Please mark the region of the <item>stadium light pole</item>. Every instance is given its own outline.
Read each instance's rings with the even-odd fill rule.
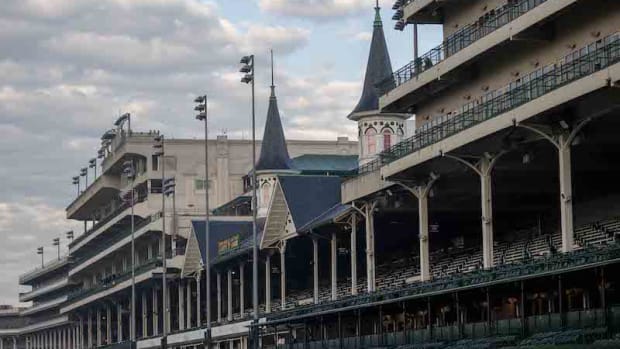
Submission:
[[[164,307],[164,313],[162,321],[163,331],[162,330],[161,346],[163,349],[167,348],[168,320],[169,307],[167,293],[167,272],[166,249],[166,231],[165,208],[165,189],[164,191],[165,173],[164,158],[165,154],[164,141],[164,135],[161,134],[154,137],[153,151],[153,155],[158,158],[161,169],[161,190],[162,200],[161,204],[162,234],[161,252],[162,258],[162,267],[163,271],[162,278],[162,295]]]
[[[254,325],[257,325],[258,319],[258,259],[257,236],[257,194],[256,171],[256,138],[255,115],[255,65],[254,54],[242,57],[240,61],[243,65],[239,71],[244,74],[241,80],[242,83],[251,84],[252,123],[251,121],[252,131],[252,202],[251,206],[252,210],[252,220],[253,224],[252,228],[253,240],[253,273],[252,293],[253,311],[253,315]],[[252,345],[255,349],[258,345],[252,339]]]
[[[78,176],[73,176],[72,179],[72,184],[77,186],[77,196],[81,195],[80,194],[80,177]]]
[[[41,255],[41,266],[43,269],[44,265],[44,247],[38,247],[37,250],[37,254],[40,255]]]
[[[85,192],[88,186],[88,168],[86,167],[84,167],[80,169],[80,176],[85,177],[85,183],[84,190]]]
[[[71,230],[66,232],[66,238],[71,241],[72,244],[74,240],[74,234],[73,230]]]
[[[206,318],[207,326],[205,333],[204,344],[205,349],[211,349],[211,318],[210,285],[211,281],[210,274],[210,257],[209,246],[210,242],[209,203],[209,177],[208,154],[208,114],[207,109],[208,103],[207,94],[198,97],[193,101],[197,104],[193,110],[197,111],[196,119],[204,122],[205,158],[205,180],[204,184],[205,194],[205,264],[204,262],[206,284],[205,295]]]
[[[132,349],[134,346],[136,341],[135,302],[135,238],[135,230],[134,209],[135,197],[134,195],[135,191],[133,187],[135,176],[135,167],[133,161],[129,160],[123,163],[123,173],[129,181],[129,187],[131,191],[130,197],[131,217],[131,291],[130,336],[130,340],[132,344]]]
[[[58,256],[57,256],[59,261],[60,259],[60,238],[54,238],[53,241],[53,246],[56,246],[57,248]]]
[[[97,176],[97,169],[96,158],[91,158],[89,161],[89,168],[92,168],[94,172],[93,181],[94,182],[96,180]]]

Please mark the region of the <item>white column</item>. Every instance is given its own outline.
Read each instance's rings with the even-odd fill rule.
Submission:
[[[351,295],[357,295],[357,241],[356,243],[357,235],[357,215],[353,214],[351,218],[351,231],[350,242],[351,274]]]
[[[317,304],[319,303],[319,272],[318,241],[316,237],[312,237],[313,249],[313,295],[314,303]]]
[[[232,322],[233,318],[233,294],[232,280],[233,276],[232,269],[228,269],[227,274],[227,320]]]
[[[197,293],[196,300],[196,323],[199,328],[202,326],[201,313],[202,312],[201,305],[201,274],[199,271],[196,276],[196,295]]]
[[[430,266],[429,239],[428,222],[428,202],[426,193],[422,193],[418,197],[419,230],[420,262],[420,281],[427,281],[431,279]]]
[[[163,300],[163,296],[162,298],[163,305],[162,306],[162,311],[163,315],[161,315],[166,317],[166,329],[167,333],[171,333],[171,312],[168,310],[167,312],[164,308],[166,304],[169,305],[171,304],[171,292],[166,292],[166,300]],[[163,291],[162,294],[163,295]]]
[[[87,340],[88,348],[92,348],[93,346],[93,337],[92,314],[92,310],[89,309],[88,311],[87,328],[88,333],[87,334]]]
[[[192,293],[192,286],[191,279],[188,279],[186,285],[186,305],[187,309],[186,312],[186,328],[192,328],[192,312],[193,314],[192,305],[191,295]]]
[[[81,349],[85,348],[84,347],[84,335],[83,337],[84,329],[84,324],[82,316],[79,316],[79,326],[78,343],[78,347]]]
[[[337,297],[337,237],[335,232],[333,232],[331,240],[331,299],[336,301]]]
[[[572,172],[571,168],[572,164],[571,157],[571,139],[569,135],[564,134],[559,136],[558,142],[559,166],[560,192],[561,229],[562,233],[562,252],[569,252],[573,250],[574,246],[573,217],[572,188]]]
[[[15,337],[13,337],[13,349],[17,349],[17,338]]]
[[[143,291],[141,295],[142,321],[142,336],[147,338],[148,334],[148,309],[147,296],[146,291]]]
[[[494,238],[493,225],[492,200],[492,188],[491,161],[485,156],[483,156],[480,161],[479,166],[481,186],[482,231],[483,239],[483,244],[482,248],[483,252],[483,265],[485,269],[493,268],[493,242]]]
[[[122,342],[123,340],[123,330],[122,311],[122,304],[119,302],[117,305],[117,342]]]
[[[182,281],[179,281],[178,288],[178,316],[179,322],[178,320],[180,330],[184,330],[185,328],[185,307],[184,302],[185,298],[184,293],[184,286],[182,285]]]
[[[158,295],[157,288],[154,287],[152,290],[152,319],[153,335],[158,335],[159,333],[159,327],[158,329],[159,321],[159,315],[160,315],[158,303]]]
[[[285,309],[286,305],[286,249],[286,241],[282,241],[281,243],[280,252],[281,272],[280,277],[281,275],[281,309]]]
[[[97,308],[96,313],[96,342],[97,346],[101,346],[102,344],[102,330],[101,325],[102,327],[101,318],[101,309],[99,308]]]
[[[216,280],[217,294],[217,319],[218,323],[220,323],[222,319],[221,314],[222,316],[222,299],[221,278],[221,273],[217,272]]]
[[[240,315],[242,319],[244,317],[245,307],[245,296],[244,277],[245,273],[244,272],[244,265],[242,262],[239,267],[239,276],[240,278],[239,287]]]
[[[270,255],[266,255],[265,266],[265,312],[270,314],[271,310],[271,276]]]
[[[366,248],[367,282],[367,292],[374,292],[376,287],[375,280],[375,254],[374,231],[374,209],[375,205],[372,203],[368,203],[365,210],[366,220]]]

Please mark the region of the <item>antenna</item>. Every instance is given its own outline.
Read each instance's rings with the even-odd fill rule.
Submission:
[[[275,87],[274,82],[274,66],[273,53],[273,49],[270,49],[271,59],[271,86],[272,88]]]

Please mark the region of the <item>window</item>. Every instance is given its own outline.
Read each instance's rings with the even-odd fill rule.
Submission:
[[[152,155],[151,161],[152,165],[152,171],[158,171],[158,164],[159,156],[155,155]]]
[[[197,191],[204,191],[206,188],[207,187],[205,179],[195,179],[194,182],[194,189]],[[209,183],[209,188],[210,186],[211,182],[210,180]]]
[[[370,128],[365,132],[367,147],[367,155],[371,155],[376,153],[376,136],[377,132],[374,128]]]
[[[266,182],[262,184],[261,189],[261,207],[266,207],[269,203],[269,201],[271,193],[271,184],[268,182]]]
[[[384,129],[383,132],[383,150],[386,150],[390,148],[392,144],[392,140],[391,135],[392,137],[392,131],[389,129]]]

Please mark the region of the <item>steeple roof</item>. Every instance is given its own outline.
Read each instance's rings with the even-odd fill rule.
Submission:
[[[364,82],[362,94],[358,103],[354,109],[349,115],[348,119],[357,120],[357,114],[371,111],[375,111],[379,109],[379,97],[375,85],[391,77],[392,69],[390,58],[385,39],[382,22],[380,15],[380,8],[377,3],[375,10],[375,17],[373,25],[373,31]]]
[[[273,170],[288,170],[292,169],[292,163],[288,151],[275,94],[275,87],[273,81],[273,55],[272,58],[272,77],[271,94],[269,99],[269,103],[260,156],[256,166],[256,171]]]

